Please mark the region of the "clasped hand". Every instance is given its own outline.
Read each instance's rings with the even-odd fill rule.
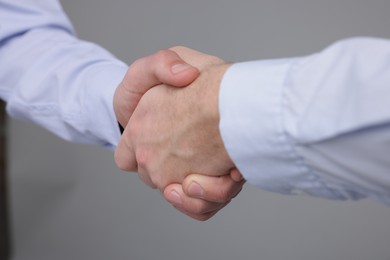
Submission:
[[[118,120],[125,129],[115,154],[115,160],[119,168],[126,171],[137,171],[143,182],[152,187],[160,189],[168,201],[180,211],[198,220],[205,220],[209,218],[230,202],[242,188],[244,181],[231,160],[223,144],[219,129],[218,94],[222,77],[229,65],[219,58],[201,53],[184,47],[175,47],[138,60],[131,65],[127,74],[115,93],[114,104],[115,110]]]

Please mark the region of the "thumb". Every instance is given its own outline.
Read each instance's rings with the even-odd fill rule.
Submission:
[[[186,63],[181,58],[177,53],[171,50],[161,50],[149,56],[136,60],[129,68],[124,78],[116,90],[114,97],[114,109],[118,121],[122,126],[126,126],[141,97],[151,88],[160,84],[164,84],[179,87],[183,87],[188,85],[194,81],[199,75],[198,69]]]

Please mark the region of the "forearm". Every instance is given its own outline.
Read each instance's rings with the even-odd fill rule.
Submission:
[[[17,4],[2,0],[0,6],[2,30],[0,36],[1,45],[0,50],[0,95],[7,103],[7,110],[13,116],[31,121],[41,125],[65,139],[80,142],[97,143],[107,145],[116,145],[119,137],[115,116],[113,110],[113,97],[114,91],[126,72],[127,66],[116,59],[109,53],[97,45],[79,40],[74,36],[72,27],[57,1],[40,1],[39,5],[30,1],[24,1]]]
[[[318,54],[302,58],[274,61],[264,61],[235,65],[227,73],[222,84],[220,96],[221,122],[221,130],[225,145],[234,162],[249,181],[262,188],[283,193],[291,193],[302,192],[318,196],[341,199],[355,199],[367,196],[376,197],[384,201],[388,200],[390,183],[388,173],[390,148],[378,143],[389,143],[389,137],[383,129],[390,124],[390,116],[387,98],[390,94],[388,68],[390,53],[390,42],[374,39],[355,39],[351,41],[339,42]],[[346,151],[340,152],[348,141],[354,140]],[[376,136],[376,142],[371,142],[372,136]],[[329,157],[330,153],[337,156]],[[360,146],[363,150],[355,149]]]

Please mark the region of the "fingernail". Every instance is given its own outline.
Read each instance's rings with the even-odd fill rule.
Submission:
[[[189,65],[184,63],[185,64],[181,63],[179,63],[174,65],[173,65],[171,69],[171,70],[173,74],[178,74],[182,72],[191,68],[193,67]]]
[[[196,182],[192,182],[189,187],[188,191],[190,196],[202,198],[204,193],[204,191],[202,187],[197,183]]]
[[[182,201],[180,196],[179,193],[174,190],[172,190],[169,195],[168,198],[169,202],[175,205],[181,205]]]

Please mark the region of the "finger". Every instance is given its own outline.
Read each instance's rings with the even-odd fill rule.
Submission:
[[[175,209],[188,216],[196,220],[201,221],[205,221],[209,219],[215,215],[219,210],[217,210],[210,212],[202,214],[196,214],[189,212],[185,211],[184,209],[173,206]]]
[[[136,158],[136,156],[132,148],[131,144],[132,143],[128,141],[127,136],[127,131],[126,129],[118,145],[114,155],[115,159],[115,162],[118,168],[124,171],[129,172],[134,171],[132,172],[138,171],[138,175],[141,180],[148,186],[155,189],[156,187],[152,181],[149,176],[142,167],[138,165]]]
[[[138,171],[138,175],[141,180],[148,186],[152,188],[157,188],[152,181],[149,176],[143,168],[142,165],[138,165],[136,157],[131,142],[129,138],[128,131],[130,131],[130,128],[127,128],[124,132],[118,145],[115,151],[115,162],[118,168],[124,171]]]
[[[186,195],[190,197],[203,199],[208,201],[213,202],[223,203],[229,201],[237,195],[241,191],[245,181],[236,182],[230,175],[226,175],[218,177],[195,174],[191,174],[184,179],[183,184],[183,189]]]
[[[154,189],[158,188],[157,187],[153,182],[148,174],[144,173],[146,172],[139,168],[138,169],[138,175],[139,177],[144,183],[145,184],[150,187]]]
[[[115,162],[118,168],[124,171],[136,171],[138,167],[135,154],[132,143],[131,142],[129,133],[130,129],[131,128],[126,128],[124,131],[119,143],[116,148],[114,156]]]
[[[211,202],[201,199],[188,197],[183,191],[181,184],[171,184],[166,187],[163,193],[166,200],[172,204],[176,208],[188,215],[192,217],[199,216],[207,216],[211,214],[209,213],[215,212],[219,210],[225,206],[229,202],[219,203],[215,202]]]
[[[129,67],[129,72],[125,77],[132,90],[142,94],[146,93],[150,88],[161,83],[178,87],[187,86],[196,79],[199,74],[198,69],[188,64],[175,52],[171,50],[160,50],[154,54],[137,60]]]
[[[237,182],[241,182],[243,179],[244,181],[244,179],[242,175],[238,169],[237,168],[233,168],[230,173],[231,178],[235,181]]]
[[[122,126],[126,126],[140,99],[150,88],[160,84],[165,84],[177,87],[183,87],[188,85],[196,79],[199,75],[198,69],[184,62],[176,52],[169,50],[162,50],[154,54],[137,60],[129,67],[129,68],[124,78],[116,90],[114,98],[114,109],[118,120]]]
[[[183,46],[176,46],[169,49],[175,52],[186,62],[198,68],[198,69],[202,69],[206,67],[211,65],[215,65],[225,63],[223,62],[225,61],[218,57],[200,52]]]

